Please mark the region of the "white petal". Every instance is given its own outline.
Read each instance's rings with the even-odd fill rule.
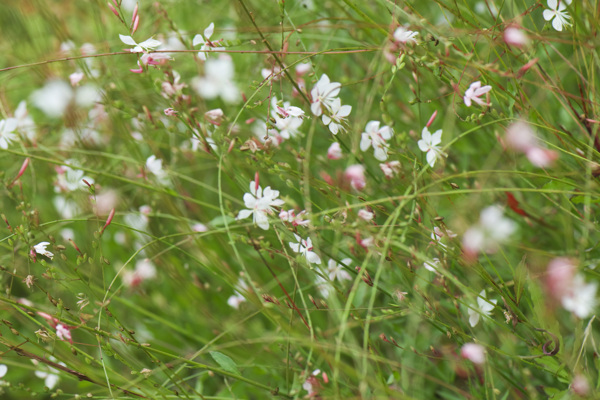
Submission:
[[[6,365],[2,364],[0,364],[0,378],[4,377],[7,372],[8,369]]]
[[[471,326],[471,327],[475,327],[478,323],[480,318],[479,312],[478,314],[476,311],[470,309],[468,310],[469,318],[469,322]]]
[[[308,251],[306,255],[307,261],[311,263],[317,264],[321,264],[321,260],[319,256],[314,252],[310,251]]]
[[[253,211],[251,210],[241,210],[236,218],[237,220],[244,219],[248,217],[253,214]]]
[[[428,164],[433,168],[437,159],[437,155],[435,151],[431,150],[427,153],[426,157]]]
[[[139,44],[142,48],[151,49],[155,48],[163,44],[162,43],[162,42],[152,38],[151,38]]]
[[[339,130],[339,125],[336,123],[331,123],[329,126],[329,128],[332,134],[337,135],[337,134]]]
[[[255,218],[255,222],[257,226],[264,230],[268,230],[269,228],[269,224],[268,217],[264,212],[256,211],[254,214]]]
[[[211,37],[214,31],[214,23],[212,23],[205,29],[204,34],[204,36],[206,39],[207,40]]]
[[[379,147],[379,146],[375,148],[374,153],[375,158],[380,161],[384,161],[387,160],[388,156],[387,151],[387,147]]]
[[[346,117],[351,113],[352,107],[348,105],[343,105],[340,109],[337,114],[337,116],[342,118],[345,117]]]
[[[441,142],[442,130],[437,130],[431,137],[431,142],[430,142],[432,146],[436,146],[440,144]]]
[[[547,3],[548,7],[554,10],[558,9],[557,8],[557,0],[548,0]],[[562,0],[561,1],[562,3]]]
[[[200,44],[204,44],[205,42],[204,38],[199,34],[198,34],[194,36],[193,41],[193,46],[196,46]]]
[[[331,123],[331,118],[327,115],[323,114],[322,119],[322,120],[325,125],[329,125],[330,121]]]
[[[368,133],[374,133],[378,131],[379,130],[380,122],[378,121],[369,121],[366,126],[365,131]]]
[[[137,44],[134,39],[130,36],[127,36],[119,34],[120,40],[124,43],[131,46],[136,46]]]
[[[299,243],[289,242],[289,245],[292,250],[297,253],[298,253],[300,249],[300,245]]]
[[[361,151],[365,151],[369,148],[371,144],[371,140],[368,134],[366,133],[362,133],[361,141],[360,143],[360,147]]]
[[[321,103],[320,101],[317,101],[311,104],[311,111],[316,117],[321,116],[322,112]],[[314,96],[313,97],[314,99]]]
[[[555,30],[560,31],[562,31],[563,27],[563,23],[562,20],[558,14],[557,13],[556,18],[553,19],[552,24]]]

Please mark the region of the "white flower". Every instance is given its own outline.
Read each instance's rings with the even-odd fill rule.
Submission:
[[[481,315],[489,316],[494,307],[497,302],[496,298],[492,300],[488,300],[484,297],[486,296],[485,290],[482,290],[477,298],[477,305],[471,304],[468,310],[469,320],[471,327],[475,327],[478,323]]]
[[[389,145],[387,142],[393,136],[393,130],[388,126],[384,126],[380,128],[380,121],[369,121],[366,126],[365,130],[362,134],[361,138],[360,147],[361,151],[366,151],[372,146],[374,150],[374,155],[377,160],[382,161],[387,161]]]
[[[206,60],[206,51],[210,50],[211,46],[209,40],[212,35],[214,31],[214,23],[211,23],[204,31],[204,35],[197,34],[193,39],[193,45],[194,47],[202,43],[202,46],[198,55],[199,58],[204,61]]]
[[[41,242],[34,246],[34,251],[38,254],[43,255],[51,259],[52,260],[54,256],[54,254],[45,248],[51,244],[48,242]]]
[[[549,9],[543,11],[543,16],[546,21],[552,20],[552,25],[554,29],[558,31],[562,31],[564,26],[571,26],[571,23],[569,21],[570,17],[565,10],[566,10],[567,6],[571,4],[572,0],[548,0],[547,2]]]
[[[17,135],[14,133],[18,126],[18,121],[14,118],[9,118],[4,120],[0,120],[0,148],[7,149],[9,144],[13,141],[17,139]]]
[[[422,139],[418,141],[418,145],[421,151],[426,152],[426,158],[429,165],[433,168],[437,159],[444,155],[445,155],[439,145],[441,142],[442,130],[438,130],[432,134],[429,131],[427,127],[424,127],[422,131]]]
[[[331,103],[329,109],[330,115],[322,114],[322,120],[324,124],[329,126],[330,131],[335,135],[341,130],[343,131],[345,129],[342,124],[342,120],[343,120],[351,113],[352,107],[348,105],[341,105],[341,100],[338,98],[334,98]]]
[[[305,114],[303,110],[298,107],[291,106],[289,102],[284,102],[282,108],[278,104],[277,99],[274,95],[271,102],[271,114],[275,122],[275,126],[279,131],[281,137],[285,139],[289,139],[296,136],[299,128],[303,122],[303,119]]]
[[[311,108],[312,113],[316,116],[321,116],[323,111],[323,106],[329,109],[333,100],[337,97],[341,88],[341,84],[337,82],[330,82],[329,77],[324,73],[311,92],[312,103]]]
[[[279,207],[283,205],[284,201],[276,198],[279,196],[279,191],[266,187],[263,192],[262,188],[254,181],[251,181],[249,186],[250,190],[250,193],[245,193],[243,197],[245,205],[248,209],[240,211],[236,219],[238,220],[246,218],[253,214],[253,222],[259,227],[264,230],[269,230],[268,214],[273,214],[273,207]]]
[[[163,168],[161,159],[156,158],[156,156],[152,154],[146,161],[146,166],[147,170],[157,177],[158,181],[162,184],[165,185],[169,183],[168,177],[166,172]]]
[[[365,209],[362,209],[358,211],[358,217],[366,221],[370,221],[374,218],[375,214]]]
[[[69,165],[77,166],[76,162],[72,160],[66,160],[66,164],[71,164],[57,168],[58,175],[55,190],[57,192],[71,192],[79,189],[84,190],[88,190],[88,185],[84,181],[85,179],[90,185],[95,183],[93,178],[84,175],[84,171],[73,168]]]
[[[237,310],[241,304],[242,303],[246,301],[246,299],[240,292],[241,290],[246,291],[248,290],[248,286],[242,278],[239,278],[237,286],[235,290],[235,294],[229,297],[227,301],[227,304],[233,308]]]
[[[403,43],[411,42],[416,43],[416,39],[414,38],[420,33],[409,30],[404,27],[400,26],[395,31],[393,35],[394,39],[398,42]]]
[[[466,91],[463,99],[466,106],[469,107],[471,106],[473,101],[482,106],[488,106],[491,104],[486,103],[482,100],[479,97],[490,91],[492,88],[490,85],[482,86],[480,80],[472,83]]]
[[[312,242],[309,236],[306,240],[295,234],[294,235],[297,242],[289,242],[289,246],[294,252],[302,254],[306,258],[309,263],[321,264],[321,259],[313,250]]]
[[[220,96],[226,103],[234,103],[238,100],[240,95],[238,89],[233,82],[234,72],[234,65],[230,56],[222,54],[218,59],[210,59],[206,61],[204,65],[205,73],[204,77],[196,78],[192,81],[192,85],[201,97],[208,99],[214,99]]]
[[[328,275],[330,280],[333,281],[337,279],[339,281],[348,280],[352,280],[351,276],[344,267],[349,267],[352,262],[350,258],[341,259],[341,263],[338,264],[335,260],[331,259],[328,262]]]
[[[490,253],[494,253],[497,249],[499,244],[507,240],[509,236],[513,234],[516,229],[516,224],[511,220],[504,217],[502,208],[498,206],[490,206],[481,211],[480,219],[478,224],[468,229],[463,236],[463,245],[466,250],[472,253],[476,253],[480,251],[484,251]]]
[[[283,210],[279,214],[280,219],[284,222],[291,223],[293,227],[300,226],[307,226],[311,221],[307,219],[303,220],[303,218],[307,216],[307,211],[305,210],[301,211],[297,216],[294,210],[287,211]]]
[[[4,364],[0,364],[0,378],[3,378],[6,374],[8,369],[6,365]]]
[[[129,51],[135,53],[147,52],[153,50],[162,45],[162,42],[159,41],[152,38],[148,39],[143,42],[138,44],[131,36],[127,36],[119,34],[120,40],[127,45],[134,46],[134,48]]]
[[[562,304],[565,309],[571,312],[581,319],[586,318],[593,312],[597,302],[596,298],[597,284],[595,283],[586,284],[583,275],[579,274],[574,277],[569,291],[566,295],[562,297]]]

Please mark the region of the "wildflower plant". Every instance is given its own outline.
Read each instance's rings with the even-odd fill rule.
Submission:
[[[466,0],[406,1],[227,0],[219,2],[109,0],[96,2],[38,0],[1,2],[0,9],[0,271],[0,399],[62,398],[445,399],[598,398],[598,293],[600,253],[600,132],[596,1],[547,0],[536,2]]]

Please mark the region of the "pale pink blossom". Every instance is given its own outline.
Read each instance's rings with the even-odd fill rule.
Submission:
[[[294,210],[290,210],[288,211],[282,210],[279,214],[280,219],[285,223],[290,223],[293,227],[300,226],[306,226],[310,223],[309,219],[302,219],[307,216],[307,212],[305,209],[296,215]]]
[[[358,191],[363,190],[366,185],[365,171],[364,166],[358,164],[354,164],[356,165],[351,165],[347,167],[344,173],[344,179],[350,183],[351,187]]]
[[[337,142],[333,142],[328,149],[327,156],[327,158],[332,160],[336,160],[340,159],[343,155],[342,150],[339,143]]]
[[[461,356],[466,359],[474,363],[474,364],[481,365],[485,363],[485,348],[481,345],[474,343],[467,343],[462,346],[461,351]]]
[[[506,141],[509,147],[526,155],[531,164],[539,168],[546,168],[551,166],[558,157],[558,153],[554,150],[550,150],[544,147],[533,130],[530,125],[523,121],[518,121],[508,126],[506,134]]]
[[[523,31],[523,30],[515,26],[511,26],[506,28],[504,32],[504,36],[503,37],[506,44],[517,47],[522,47],[526,46],[529,42],[529,38]]]
[[[489,92],[492,88],[490,85],[482,86],[480,80],[472,83],[465,93],[463,100],[466,106],[470,107],[473,101],[478,104],[482,106],[488,106],[491,105],[480,99],[481,96]]]
[[[365,209],[362,209],[358,211],[358,217],[366,221],[370,221],[374,218],[375,214]]]
[[[215,125],[219,125],[223,122],[224,118],[224,113],[222,109],[221,108],[217,108],[217,109],[210,110],[205,113],[204,116],[211,124]]]
[[[401,165],[399,161],[390,161],[388,162],[379,164],[380,167],[386,178],[390,179],[395,175],[399,173],[401,169]]]
[[[167,116],[175,116],[177,115],[177,111],[170,107],[171,108],[168,108],[164,109],[164,114]]]
[[[584,397],[588,395],[590,391],[590,385],[587,379],[584,375],[576,374],[571,383],[570,388],[575,394],[579,396]]]
[[[69,75],[69,79],[72,86],[77,86],[82,79],[83,79],[85,75],[84,73],[79,71],[80,72],[75,72]]]
[[[56,327],[56,334],[59,340],[68,341],[71,343],[73,343],[70,330],[67,326],[61,324],[57,324]]]

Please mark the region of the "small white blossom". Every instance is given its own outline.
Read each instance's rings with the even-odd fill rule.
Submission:
[[[388,126],[384,126],[380,128],[380,121],[369,121],[366,126],[365,130],[362,134],[361,138],[360,147],[361,151],[366,151],[372,146],[374,150],[374,155],[377,160],[383,161],[387,160],[389,145],[387,142],[393,136],[393,130]]]
[[[330,281],[335,281],[336,279],[340,282],[346,280],[352,280],[351,276],[344,267],[348,267],[352,264],[352,259],[348,258],[343,258],[339,264],[335,260],[331,259],[328,262],[328,266],[327,270]]]
[[[485,102],[479,97],[487,93],[493,88],[490,85],[482,86],[480,80],[472,83],[466,91],[463,99],[466,106],[469,107],[471,106],[473,101],[482,106],[488,106],[491,105]]]
[[[339,93],[341,88],[341,84],[337,82],[330,82],[329,77],[324,73],[311,92],[312,103],[311,108],[312,113],[317,117],[322,115],[323,111],[323,107],[330,109],[332,103]]]
[[[34,246],[34,251],[38,254],[45,256],[51,259],[52,260],[54,256],[54,254],[45,248],[51,244],[48,242],[41,242]]]
[[[44,384],[48,389],[52,390],[57,384],[60,378],[58,374],[60,373],[57,369],[47,366],[43,366],[43,370],[39,370],[34,372],[35,376],[39,378],[44,379]],[[40,365],[39,361],[31,359],[32,363],[36,366]],[[54,362],[58,361],[52,356],[48,358],[50,361]],[[62,361],[57,363],[66,367],[66,365]]]
[[[424,262],[423,267],[424,265],[424,268],[432,272],[437,273],[437,270],[440,269],[440,262],[439,258],[433,258],[432,260]]]
[[[278,106],[277,98],[273,96],[271,103],[271,114],[275,122],[275,126],[279,131],[280,136],[285,139],[289,139],[295,137],[299,132],[298,130],[302,123],[305,114],[303,110],[298,107],[291,106],[289,102],[284,102],[282,107]]]
[[[14,133],[18,126],[18,120],[14,118],[8,118],[4,120],[0,120],[0,148],[7,149],[9,144],[17,139],[17,135]]]
[[[572,0],[548,0],[547,2],[549,9],[543,11],[543,16],[546,21],[552,20],[552,25],[554,29],[558,31],[562,31],[564,26],[568,27],[571,26],[570,19],[571,18],[566,11],[567,5],[571,4]]]
[[[159,41],[152,38],[148,39],[143,42],[138,44],[131,36],[127,36],[119,34],[121,41],[126,44],[135,47],[132,49],[130,49],[130,52],[135,53],[147,52],[153,50],[162,45],[162,42]]]
[[[325,114],[322,115],[322,120],[325,125],[328,126],[332,134],[336,135],[340,130],[342,131],[346,130],[342,124],[343,120],[351,113],[352,107],[348,105],[341,105],[341,100],[338,98],[336,98],[331,101],[329,112],[329,115]]]
[[[513,234],[516,229],[516,224],[511,220],[504,217],[502,208],[498,206],[491,206],[482,210],[478,224],[468,229],[463,236],[463,245],[466,250],[471,253],[476,253],[480,251],[491,253],[495,252],[500,244],[505,241]]]
[[[418,141],[418,145],[421,151],[426,152],[426,158],[429,165],[433,168],[437,159],[443,156],[444,154],[440,146],[441,142],[442,130],[438,130],[432,134],[429,131],[427,127],[424,127],[422,131],[422,139]]]
[[[268,230],[269,228],[268,214],[273,214],[273,207],[279,207],[283,205],[284,201],[276,198],[279,196],[279,191],[267,187],[263,190],[255,181],[251,181],[249,186],[250,190],[250,193],[245,193],[243,197],[245,205],[248,209],[240,211],[236,219],[244,219],[253,214],[253,222],[263,230]]]
[[[191,84],[201,97],[209,100],[221,97],[227,103],[233,103],[237,102],[240,96],[239,90],[235,85],[233,81],[235,71],[233,62],[230,56],[222,54],[216,59],[210,59],[206,61],[204,65],[205,73],[205,77],[195,77]]]
[[[70,332],[69,328],[64,325],[60,324],[56,324],[56,334],[59,340],[67,341],[72,342],[71,332]]]
[[[306,259],[310,263],[321,264],[321,260],[319,256],[313,250],[312,242],[309,236],[306,240],[295,234],[294,235],[297,242],[289,242],[289,246],[294,252],[302,254]]]
[[[593,283],[586,284],[583,275],[579,274],[574,277],[571,286],[566,294],[562,298],[562,304],[565,309],[571,312],[581,319],[586,318],[592,314],[597,302],[596,298],[597,284]]]
[[[409,30],[403,26],[399,26],[394,32],[393,36],[396,42],[405,43],[411,42],[415,43],[417,42],[415,38],[420,33],[413,31]]]
[[[485,290],[482,290],[477,298],[477,305],[471,304],[468,310],[469,320],[471,327],[475,327],[478,323],[481,315],[489,316],[494,308],[497,301],[496,299],[491,300],[487,300]]]
[[[469,360],[475,364],[481,365],[485,363],[485,348],[481,345],[474,343],[467,343],[462,346],[461,351],[461,356],[464,358]]]
[[[198,55],[199,58],[204,61],[206,60],[206,51],[209,51],[211,47],[210,44],[210,38],[214,32],[214,23],[211,23],[204,31],[204,35],[197,34],[193,39],[193,45],[194,47],[202,43],[202,46]]]

